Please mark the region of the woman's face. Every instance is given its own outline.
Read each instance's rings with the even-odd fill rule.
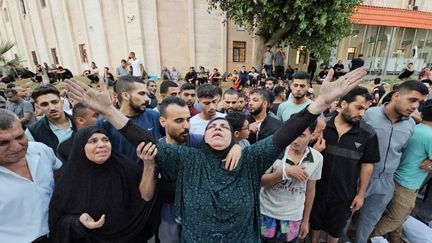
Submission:
[[[227,121],[226,120],[218,119],[220,120],[213,121],[208,127],[204,135],[205,142],[211,146],[214,150],[223,150],[227,148],[231,143],[232,136],[231,129]]]
[[[111,144],[107,136],[101,133],[94,133],[88,140],[85,146],[84,145],[84,150],[87,158],[91,161],[97,164],[102,164],[107,161],[111,154]]]

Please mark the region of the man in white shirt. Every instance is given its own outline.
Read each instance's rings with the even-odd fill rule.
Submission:
[[[130,52],[128,61],[129,63],[132,67],[132,75],[143,79],[145,78],[144,75],[145,71],[144,69],[143,62],[139,59],[137,59],[134,52]]]
[[[49,233],[48,220],[48,209],[54,186],[53,170],[59,169],[62,165],[60,161],[56,158],[52,149],[41,143],[28,141],[20,122],[17,116],[11,112],[4,109],[0,109],[0,208],[0,242],[35,242],[42,243],[49,242],[47,235]]]
[[[208,84],[204,84],[199,86],[197,94],[198,100],[198,104],[202,107],[202,112],[194,116],[190,120],[190,133],[203,135],[206,127],[209,122],[213,119],[217,117],[225,117],[225,114],[216,111],[221,95],[221,89],[216,86]]]

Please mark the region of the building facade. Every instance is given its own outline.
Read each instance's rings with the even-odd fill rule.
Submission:
[[[129,51],[134,51],[137,57],[142,60],[145,68],[149,74],[159,76],[162,66],[175,67],[184,75],[190,66],[203,66],[207,69],[217,68],[221,71],[239,70],[243,65],[249,68],[254,66],[253,59],[255,47],[254,37],[242,27],[231,22],[225,23],[223,14],[217,11],[208,12],[208,0],[0,0],[0,40],[7,40],[17,44],[8,54],[10,59],[16,54],[24,59],[24,65],[32,69],[39,63],[58,64],[69,69],[77,75],[88,68],[93,60],[100,69],[106,66],[113,70],[120,65],[120,59],[127,59]],[[347,66],[352,58],[362,53],[371,72],[383,74],[397,73],[409,62],[413,62],[417,70],[432,64],[432,5],[426,3],[431,0],[365,0],[352,17],[351,35],[335,43],[330,60],[330,65],[342,60]],[[308,54],[300,49],[285,47],[286,64],[305,71],[308,61]]]

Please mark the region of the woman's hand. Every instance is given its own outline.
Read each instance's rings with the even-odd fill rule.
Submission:
[[[91,229],[101,228],[104,225],[105,221],[105,214],[103,214],[99,220],[95,222],[93,218],[88,214],[86,213],[84,213],[80,215],[79,220],[86,228]]]
[[[139,144],[137,148],[137,155],[144,163],[144,165],[154,165],[156,156],[158,151],[155,144],[151,143],[151,142],[146,144],[146,143],[143,142]]]

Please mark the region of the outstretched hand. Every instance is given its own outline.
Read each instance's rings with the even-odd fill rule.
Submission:
[[[99,82],[99,86],[98,90],[94,89],[90,87],[86,84],[78,80],[74,79],[65,79],[65,85],[69,92],[70,97],[76,100],[84,105],[89,108],[103,115],[105,111],[112,106],[112,104],[109,91],[107,90],[107,86],[101,78]]]

